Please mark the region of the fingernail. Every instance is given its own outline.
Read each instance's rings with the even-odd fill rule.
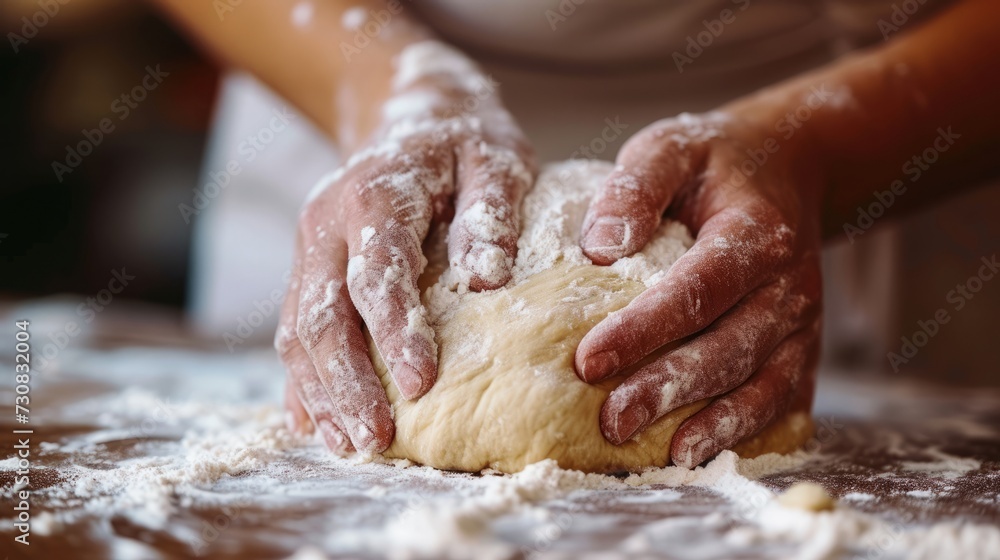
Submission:
[[[476,243],[467,254],[462,264],[471,275],[468,284],[469,288],[474,291],[482,291],[500,288],[510,280],[513,260],[503,249],[495,245],[483,243]]]
[[[339,452],[343,452],[345,448],[345,437],[343,433],[327,419],[319,420],[319,430],[328,447],[333,450]]]
[[[622,219],[615,217],[601,217],[596,220],[587,233],[582,244],[585,249],[591,251],[620,253],[623,249],[629,233],[628,225]]]
[[[591,355],[584,360],[583,369],[581,376],[582,380],[586,382],[593,382],[598,381],[615,373],[619,365],[619,358],[618,353],[612,350],[608,350]]]
[[[619,445],[632,437],[647,420],[649,416],[648,412],[645,408],[638,404],[631,404],[619,413],[616,419],[612,443]]]
[[[374,434],[373,428],[362,421],[356,423],[354,430],[354,436],[352,439],[352,443],[357,450],[364,453],[368,453],[373,452]]]
[[[409,400],[415,399],[423,395],[425,391],[423,379],[417,370],[408,364],[400,362],[394,370],[394,379],[399,390],[404,399]]]
[[[705,438],[690,447],[689,450],[685,467],[688,468],[694,468],[702,463],[715,453],[716,449],[716,444],[714,440],[710,438]]]

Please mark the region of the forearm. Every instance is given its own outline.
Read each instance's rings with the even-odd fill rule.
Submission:
[[[800,125],[791,141],[805,142],[822,176],[823,193],[815,193],[823,203],[825,237],[843,234],[845,222],[852,224],[858,219],[857,207],[866,207],[876,200],[873,191],[897,190],[888,213],[902,212],[996,174],[1000,167],[997,155],[997,124],[1000,120],[1000,79],[995,64],[1000,55],[1000,38],[992,24],[1000,15],[1000,5],[990,0],[967,0],[946,11],[921,28],[888,43],[733,103],[727,110],[752,117],[766,127],[801,108]],[[816,95],[816,90],[830,93]]]
[[[382,106],[391,93],[394,57],[408,45],[428,38],[431,34],[408,18],[405,5],[400,3],[352,2],[333,0],[303,4],[300,0],[269,0],[265,2],[247,2],[219,11],[216,2],[181,0],[153,0],[199,42],[224,62],[251,72],[295,105],[348,152],[355,150],[380,123]],[[344,13],[351,9],[364,11],[360,29],[344,25]],[[309,7],[306,12],[294,12],[299,5]],[[377,20],[372,15],[373,10],[382,16]]]

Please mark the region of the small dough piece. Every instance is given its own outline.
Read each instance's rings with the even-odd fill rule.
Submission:
[[[525,201],[522,242],[512,284],[489,293],[450,292],[441,263],[441,239],[429,241],[430,263],[422,279],[424,300],[430,310],[439,350],[439,377],[432,390],[416,401],[403,401],[370,338],[371,357],[395,412],[396,436],[385,457],[406,459],[441,469],[475,472],[487,468],[512,473],[543,459],[555,459],[562,468],[594,472],[636,471],[669,464],[669,445],[674,432],[685,419],[708,404],[709,398],[672,411],[625,444],[616,447],[604,439],[598,424],[600,408],[610,392],[626,378],[620,375],[591,386],[575,376],[573,354],[586,332],[611,313],[625,306],[648,286],[635,273],[657,258],[642,255],[618,268],[591,265],[575,245],[585,205],[612,167],[602,162],[570,162],[546,169]],[[794,450],[812,435],[812,423],[807,413],[794,413],[781,418],[758,435],[742,442],[735,450],[748,456]],[[661,227],[661,236],[677,231],[677,224]],[[558,195],[569,180],[574,188]]]
[[[790,487],[777,498],[778,503],[785,507],[815,512],[833,510],[835,506],[835,501],[826,491],[823,487],[817,484],[809,482],[799,482],[794,484]]]

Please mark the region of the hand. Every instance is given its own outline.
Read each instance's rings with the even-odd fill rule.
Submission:
[[[574,360],[580,379],[593,383],[627,369],[668,343],[680,341],[680,345],[633,372],[607,399],[600,414],[601,431],[611,443],[621,444],[667,413],[683,405],[709,397],[719,397],[683,423],[673,437],[671,452],[673,463],[690,468],[762,429],[790,409],[810,409],[818,353],[821,309],[819,179],[810,160],[806,133],[799,129],[786,139],[765,117],[744,118],[739,114],[714,113],[695,117],[686,115],[653,123],[630,139],[620,152],[615,170],[590,205],[582,230],[582,248],[594,263],[605,265],[641,250],[654,234],[663,214],[687,225],[696,236],[695,245],[671,267],[664,279],[596,326],[580,343]]]
[[[362,328],[367,327],[403,398],[417,399],[430,389],[437,377],[437,347],[421,301],[417,280],[427,262],[421,246],[433,223],[452,220],[449,230],[449,259],[456,281],[472,290],[495,289],[509,281],[516,252],[521,198],[533,179],[534,165],[528,144],[491,89],[485,94],[474,86],[492,87],[466,60],[466,73],[458,75],[437,69],[398,84],[382,113],[391,116],[370,144],[324,182],[305,207],[300,218],[293,277],[283,309],[275,344],[288,371],[286,405],[292,426],[317,425],[328,447],[339,453],[384,451],[394,436],[393,416],[386,394],[372,366]],[[461,56],[448,49],[443,56]]]

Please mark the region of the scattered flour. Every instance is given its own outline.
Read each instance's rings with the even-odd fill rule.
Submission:
[[[314,5],[308,0],[302,0],[292,8],[291,18],[294,25],[298,27],[304,27],[310,24],[312,20],[314,12]]]
[[[703,467],[651,469],[622,478],[562,470],[552,461],[540,462],[515,475],[447,473],[401,461],[362,462],[334,457],[314,441],[290,435],[283,427],[277,400],[283,381],[280,366],[271,351],[237,355],[144,348],[111,352],[67,348],[62,356],[71,367],[52,379],[40,378],[34,394],[46,395],[46,442],[36,459],[60,475],[33,492],[33,537],[53,539],[72,532],[81,557],[93,542],[116,558],[159,558],[159,552],[130,535],[147,534],[160,543],[208,557],[225,550],[279,549],[299,560],[366,555],[393,558],[588,558],[648,557],[721,558],[743,556],[797,558],[995,558],[1000,546],[1000,529],[956,521],[929,525],[901,524],[847,507],[845,501],[869,506],[877,501],[871,494],[846,493],[833,511],[814,513],[780,506],[767,479],[826,463],[830,458],[802,453],[742,459],[727,451]],[[587,539],[617,527],[613,538],[598,545]],[[917,475],[945,479],[947,472],[909,469]],[[952,459],[959,478],[976,472]],[[136,531],[122,533],[113,527],[124,522]],[[16,469],[9,459],[0,463],[0,471]],[[934,503],[934,497],[920,495],[920,503]],[[931,464],[943,461],[932,453]],[[9,518],[0,525],[10,531]],[[88,429],[77,428],[85,418]]]
[[[978,470],[982,465],[980,461],[970,458],[955,457],[941,451],[934,447],[930,447],[922,452],[932,457],[932,461],[902,461],[901,465],[905,471],[929,473],[947,478],[957,478],[971,471]]]
[[[574,160],[547,166],[523,201],[521,208],[522,227],[519,239],[517,256],[513,264],[511,285],[517,285],[535,274],[550,269],[559,263],[590,266],[591,262],[579,246],[579,236],[588,205],[603,183],[603,179],[613,168],[608,162]],[[621,259],[609,267],[622,277],[642,282],[649,286],[660,280],[667,269],[694,243],[685,226],[674,221],[664,221],[656,237],[642,251],[631,257]],[[433,324],[446,320],[465,294],[454,270],[449,268],[444,274],[440,282],[427,290],[424,297]],[[496,225],[496,221],[485,208],[473,206],[466,212],[485,238],[506,233]],[[518,313],[517,307],[512,305],[510,312]]]
[[[353,7],[344,11],[341,17],[341,24],[343,28],[352,31],[360,29],[364,24],[368,18],[367,12],[361,7]]]

